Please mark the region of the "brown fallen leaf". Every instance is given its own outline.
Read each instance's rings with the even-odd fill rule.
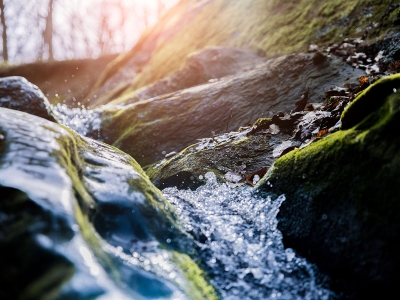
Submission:
[[[325,135],[328,131],[327,127],[326,129],[323,129],[321,130],[317,133],[317,137],[321,137]]]
[[[361,84],[368,83],[369,79],[368,76],[362,76],[358,78],[359,83]]]
[[[396,61],[390,65],[389,66],[387,69],[387,71],[394,71],[399,69],[400,67],[400,61]]]
[[[369,80],[368,76],[361,76],[358,80],[360,84],[360,86],[355,90],[354,91],[355,94],[365,89],[369,86]]]
[[[255,186],[261,178],[265,175],[267,171],[267,167],[263,167],[263,168],[253,173],[246,176],[246,183],[252,186]]]

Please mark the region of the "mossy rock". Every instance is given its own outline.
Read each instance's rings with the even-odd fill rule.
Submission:
[[[310,43],[318,44],[342,41],[345,37],[364,37],[369,41],[384,37],[397,29],[396,23],[398,10],[391,0],[368,1],[350,0],[337,0],[326,2],[315,0],[283,1],[248,0],[248,1],[227,0],[203,1],[186,0],[180,2],[163,16],[157,24],[143,33],[140,39],[133,49],[110,64],[95,86],[90,96],[92,105],[102,104],[112,101],[118,96],[123,96],[163,78],[170,76],[183,68],[187,56],[208,46],[219,46],[245,48],[262,51],[269,57],[277,56],[306,50]],[[124,91],[119,90],[120,83],[128,85]],[[96,93],[97,99],[92,98]]]
[[[153,186],[141,168],[130,156],[115,148],[83,137],[63,126],[29,114],[0,107],[0,246],[2,271],[0,275],[0,297],[6,299],[90,299],[100,296],[118,299],[167,298],[186,295],[191,299],[211,299],[217,294],[190,255],[194,254],[191,238],[183,230],[171,205],[165,200],[160,191]],[[167,267],[164,272],[149,260],[150,255],[157,255]],[[175,263],[181,259],[191,266],[192,270]],[[169,272],[173,272],[176,276],[171,280]],[[140,255],[140,260],[132,255]]]
[[[216,81],[123,106],[105,106],[99,109],[102,121],[100,136],[103,141],[116,147],[129,154],[138,161],[139,165],[146,166],[162,159],[162,153],[178,152],[190,145],[196,143],[198,139],[209,137],[213,135],[236,130],[241,126],[245,126],[252,123],[261,117],[270,117],[279,111],[290,111],[296,107],[295,103],[309,87],[310,93],[309,102],[321,102],[324,91],[333,85],[343,86],[347,81],[354,82],[365,73],[359,69],[354,69],[339,59],[335,58],[327,59],[323,64],[315,65],[313,61],[313,55],[301,53],[271,59],[251,70],[222,78]],[[98,137],[97,130],[92,137]],[[132,101],[126,97],[125,102]]]
[[[286,194],[286,199],[280,208],[278,228],[283,232],[285,247],[293,248],[316,264],[333,279],[333,288],[344,293],[342,298],[363,299],[367,297],[384,297],[392,292],[397,293],[397,288],[400,282],[398,272],[400,265],[399,253],[400,223],[398,218],[400,211],[399,191],[400,179],[400,137],[397,131],[400,126],[400,95],[397,91],[400,87],[400,75],[394,75],[380,80],[361,93],[343,113],[341,130],[302,149],[293,151],[276,161],[259,185],[260,190],[275,195]]]

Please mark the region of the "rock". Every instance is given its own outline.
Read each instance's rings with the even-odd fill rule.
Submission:
[[[0,107],[8,108],[25,112],[38,116],[51,121],[55,121],[50,111],[50,105],[47,99],[41,91],[34,85],[26,80],[25,78],[17,76],[0,78]]]
[[[258,51],[242,49],[222,47],[213,47],[209,46],[197,52],[190,54],[186,60],[186,66],[181,70],[168,77],[159,80],[154,83],[137,90],[132,93],[125,92],[125,95],[110,102],[111,105],[116,104],[121,104],[125,105],[152,98],[160,95],[167,94],[211,81],[225,76],[237,74],[241,72],[253,69],[259,64],[266,61],[265,55]],[[102,104],[99,100],[95,103]]]
[[[166,298],[185,297],[196,299],[215,299],[215,292],[203,277],[201,269],[184,253],[192,254],[191,238],[181,230],[172,207],[151,183],[136,162],[128,155],[110,146],[85,138],[62,126],[23,112],[0,108],[0,133],[3,137],[0,141],[0,262],[2,269],[0,284],[0,299],[90,299],[100,296],[110,299]],[[154,259],[159,260],[160,265],[153,263]]]
[[[382,21],[383,15],[389,11],[387,2],[370,2],[360,3],[355,0],[345,0],[332,1],[317,6],[312,2],[286,2],[258,0],[247,0],[246,5],[228,0],[206,1],[181,1],[162,16],[157,24],[145,31],[132,50],[113,61],[101,76],[88,98],[93,106],[106,103],[126,94],[168,77],[182,69],[186,57],[191,53],[196,52],[210,45],[227,47],[248,48],[265,52],[267,56],[274,57],[304,50],[311,44],[320,44],[336,42],[348,34],[361,35],[358,31],[359,24],[369,24]],[[373,40],[393,28],[393,23],[368,33],[368,40]],[[345,43],[354,45],[359,43],[360,39],[350,39]],[[385,24],[392,18],[385,17]]]
[[[269,168],[270,165],[278,158],[274,156],[274,151],[285,141],[289,140],[290,136],[286,134],[282,134],[276,135],[268,133],[252,133],[251,127],[246,131],[229,133],[216,137],[211,141],[204,140],[188,147],[170,159],[162,161],[146,167],[145,170],[154,184],[161,189],[168,187],[189,188],[194,189],[205,183],[204,175],[209,172],[214,172],[220,182],[226,181],[236,183],[240,181],[244,182],[245,177],[265,167]],[[290,140],[288,143],[293,144]]]
[[[397,130],[400,125],[400,95],[396,92],[400,85],[400,75],[394,75],[378,81],[361,93],[342,115],[342,126],[340,130],[302,149],[292,151],[276,161],[259,185],[260,191],[268,193],[268,196],[286,194],[286,200],[282,203],[278,217],[278,228],[282,231],[285,247],[292,248],[311,261],[332,278],[334,290],[342,292],[341,299],[387,298],[393,293],[397,293],[399,282],[398,270],[400,266],[399,250],[400,228],[399,216],[400,208],[398,185],[400,185],[400,140]]]
[[[309,89],[308,102],[318,103],[324,100],[320,95],[331,85],[344,85],[342,78],[351,78],[350,81],[354,81],[363,74],[361,70],[355,70],[337,58],[327,59],[324,64],[316,66],[313,62],[313,54],[296,54],[272,59],[252,70],[224,78],[215,82],[202,85],[121,107],[106,106],[100,109],[102,117],[100,136],[106,143],[111,144],[131,155],[143,166],[153,163],[163,158],[162,152],[180,151],[188,145],[196,143],[197,139],[209,137],[212,131],[219,133],[235,130],[240,126],[250,124],[260,117],[271,117],[276,111],[289,111],[295,107],[295,103],[308,87]],[[92,136],[98,137],[97,130]],[[293,124],[292,120],[287,122]]]
[[[319,65],[323,63],[326,59],[327,58],[324,54],[319,51],[318,51],[316,52],[315,52],[313,57],[313,61],[315,65]]]

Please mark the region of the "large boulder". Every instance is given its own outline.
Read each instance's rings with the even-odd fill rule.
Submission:
[[[318,265],[322,271],[330,275],[334,281],[333,288],[343,293],[343,298],[353,299],[380,298],[388,297],[391,293],[398,294],[400,260],[399,255],[400,223],[398,218],[400,211],[399,191],[400,179],[400,138],[397,131],[400,126],[400,75],[394,75],[380,80],[361,93],[342,115],[342,125],[341,130],[300,150],[294,150],[277,160],[259,185],[259,189],[269,195],[286,195],[286,200],[282,203],[278,217],[278,227],[283,233],[285,247],[293,248],[299,253]]]
[[[261,63],[267,60],[265,56],[262,52],[251,50],[234,48],[218,47],[207,47],[200,51],[190,54],[187,58],[185,68],[169,76],[130,93],[126,90],[123,95],[110,102],[110,105],[120,104],[124,105],[152,98],[160,95],[167,94],[218,79],[225,76],[237,74],[252,69]],[[102,104],[102,99],[97,99],[96,104]]]
[[[233,131],[242,126],[253,123],[259,117],[270,117],[279,111],[289,111],[295,109],[295,104],[306,90],[309,89],[309,102],[320,102],[324,100],[323,93],[333,85],[343,86],[346,82],[355,82],[357,78],[363,74],[362,70],[352,68],[337,58],[326,58],[322,63],[314,63],[313,54],[295,54],[269,60],[253,69],[236,75],[228,76],[216,81],[124,106],[105,106],[99,110],[102,120],[100,136],[106,143],[111,144],[133,156],[143,167],[163,158],[162,152],[180,151],[188,145],[196,143],[197,139],[209,137],[216,133]],[[99,132],[95,131],[92,136],[98,137]]]
[[[0,263],[2,267],[0,286],[0,299],[91,299],[101,295],[110,299],[138,299],[187,297],[193,299],[215,299],[215,292],[202,275],[202,271],[185,253],[192,254],[192,242],[188,235],[181,230],[172,207],[152,184],[136,162],[128,155],[110,146],[80,136],[68,128],[23,112],[0,108]]]
[[[38,87],[27,81],[25,78],[17,76],[12,76],[10,77],[0,78],[0,107],[2,107],[25,112],[38,116],[51,121],[55,121],[53,117],[50,113],[50,105],[47,99]]]

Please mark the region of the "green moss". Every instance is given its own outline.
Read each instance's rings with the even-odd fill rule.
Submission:
[[[272,118],[260,118],[256,120],[253,125],[257,127],[256,130],[268,129],[269,127],[272,123]]]
[[[222,45],[234,47],[245,47],[262,50],[268,55],[274,55],[290,53],[304,50],[308,43],[317,34],[317,30],[336,20],[343,18],[352,12],[359,1],[354,0],[348,1],[341,0],[331,1],[322,5],[320,1],[314,0],[303,0],[295,2],[283,1],[266,1],[254,0],[245,2],[239,1],[218,0],[209,4],[194,18],[189,26],[183,27],[179,33],[170,40],[166,40],[162,43],[158,44],[147,67],[135,79],[131,89],[136,89],[173,73],[182,67],[187,55],[209,45]]]
[[[342,130],[316,142],[303,149],[290,152],[276,161],[260,184],[264,189],[267,181],[274,182],[274,193],[285,193],[289,197],[299,197],[313,200],[314,205],[329,206],[340,200],[351,201],[357,205],[359,216],[368,215],[368,219],[372,222],[378,222],[380,226],[392,222],[397,224],[395,211],[400,211],[400,202],[394,201],[399,195],[396,187],[399,183],[400,173],[400,137],[396,131],[400,124],[400,95],[392,92],[394,86],[400,87],[400,75],[394,75],[379,81],[359,95],[342,115],[343,128],[348,130]]]
[[[373,112],[383,104],[386,100],[387,96],[393,93],[394,89],[400,89],[400,74],[396,74],[391,76],[384,78],[380,80],[376,83],[372,85],[360,93],[356,99],[351,103],[343,113],[341,118],[342,122],[342,129],[348,129],[354,126],[367,116]]]
[[[88,216],[83,214],[78,204],[75,209],[75,215],[77,223],[80,227],[80,231],[84,239],[96,256],[96,257],[100,263],[107,271],[116,282],[120,282],[120,276],[117,268],[110,257],[103,249],[103,244],[102,240],[98,235],[93,227],[92,223],[88,221]]]
[[[188,284],[184,289],[186,294],[190,299],[195,300],[199,299],[215,300],[219,299],[216,291],[212,285],[211,286],[207,279],[207,276],[192,259],[185,254],[173,252],[173,256],[172,261],[182,270]]]
[[[371,294],[381,295],[382,291],[396,290],[398,285],[397,271],[400,265],[398,240],[400,239],[400,222],[398,217],[400,210],[399,192],[400,180],[400,136],[397,131],[400,126],[400,93],[394,93],[392,87],[399,83],[399,76],[395,75],[379,81],[357,97],[354,102],[342,115],[343,129],[324,138],[302,149],[290,152],[276,161],[259,184],[259,190],[274,198],[284,193],[287,199],[282,203],[278,217],[278,227],[283,234],[285,247],[293,248],[301,255],[313,259],[320,269],[334,280],[345,282],[346,292],[356,299],[365,299]],[[358,293],[363,296],[353,296]]]
[[[170,13],[168,17],[153,28],[144,33],[135,48],[110,66],[96,85],[92,94],[101,87],[104,82],[122,68],[130,58],[140,54],[143,47],[147,47],[151,57],[144,65],[140,66],[141,72],[125,82],[129,87],[123,92],[118,88],[113,89],[103,95],[97,104],[105,103],[130,93],[182,69],[188,55],[207,46],[222,46],[257,49],[272,57],[290,53],[305,51],[311,43],[318,44],[338,42],[347,37],[361,37],[367,32],[365,39],[370,42],[375,42],[377,38],[381,38],[393,32],[396,27],[394,23],[397,18],[399,9],[392,5],[394,1],[386,0],[373,1],[347,0],[322,1],[314,0],[280,1],[249,0],[245,2],[237,0],[220,0],[212,1],[196,9],[189,7],[195,2],[188,0],[182,2]],[[184,16],[191,14],[191,19],[187,20]]]

